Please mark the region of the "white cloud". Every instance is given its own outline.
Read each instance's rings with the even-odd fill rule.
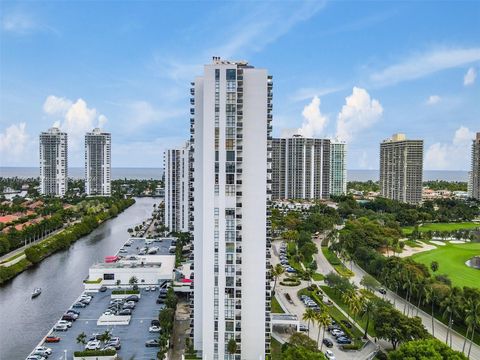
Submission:
[[[43,24],[34,16],[30,13],[22,11],[17,10],[10,12],[6,12],[1,19],[1,29],[6,32],[19,35],[27,35],[39,31],[46,31],[58,34],[58,31],[49,25]]]
[[[464,86],[474,85],[477,75],[477,72],[475,68],[474,67],[470,67],[464,77]]]
[[[2,162],[2,164],[6,164],[12,161],[21,159],[25,155],[26,151],[25,151],[29,144],[29,140],[30,138],[26,131],[26,124],[23,122],[18,124],[13,124],[6,128],[4,132],[0,133],[0,151]]]
[[[439,49],[419,54],[414,55],[406,59],[402,62],[392,65],[378,72],[374,73],[370,76],[370,80],[377,85],[389,85],[398,83],[404,81],[411,80],[427,76],[436,72],[465,65],[480,60],[480,48],[454,48],[452,49]]]
[[[471,142],[474,138],[475,134],[467,128],[461,125],[455,132],[451,143],[442,143],[438,142],[430,145],[426,152],[425,159],[425,168],[432,170],[450,170],[467,169],[469,165],[469,155]]]
[[[430,96],[429,96],[426,102],[427,105],[433,105],[439,103],[441,101],[441,97],[437,95],[432,95]]]
[[[305,106],[302,112],[302,115],[304,119],[302,127],[298,129],[298,134],[302,135],[305,137],[312,137],[321,135],[328,121],[328,117],[322,114],[320,110],[320,101],[319,97],[315,96],[309,104]]]
[[[139,100],[127,104],[126,113],[129,119],[130,120],[123,123],[124,130],[127,132],[132,132],[144,130],[144,127],[150,124],[158,124],[170,119],[177,118],[180,116],[185,115],[185,106],[176,107],[172,106],[156,107],[147,101]]]
[[[303,101],[311,98],[316,96],[321,97],[330,94],[335,93],[343,89],[343,87],[332,87],[328,88],[301,88],[299,89],[291,96],[291,100],[296,101]]]
[[[369,94],[365,89],[354,87],[351,95],[345,98],[345,103],[337,117],[337,124],[336,137],[341,140],[350,142],[354,139],[355,135],[375,124],[381,117],[383,113],[383,108],[378,100],[372,99]]]
[[[85,133],[96,127],[103,127],[107,121],[106,116],[97,112],[96,108],[89,108],[86,102],[80,98],[74,102],[69,99],[52,95],[47,97],[47,98],[43,106],[43,109],[46,114],[52,116],[61,116],[61,121],[55,121],[53,125],[59,127],[64,131],[68,133],[69,139],[69,146],[74,150],[78,149],[83,141]]]

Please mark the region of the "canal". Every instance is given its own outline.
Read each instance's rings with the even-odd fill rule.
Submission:
[[[87,277],[89,267],[96,262],[101,262],[106,255],[113,255],[128,238],[127,229],[145,220],[152,214],[153,204],[158,203],[160,199],[146,198],[137,198],[135,204],[126,210],[117,217],[106,222],[90,234],[79,240],[67,250],[59,252],[51,256],[36,266],[24,272],[5,285],[0,287],[0,360],[23,360],[29,354],[47,332],[80,294],[83,289],[82,281]],[[35,299],[31,300],[31,293],[36,286],[42,288],[42,294]]]

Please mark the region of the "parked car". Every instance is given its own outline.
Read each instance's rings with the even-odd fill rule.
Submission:
[[[121,348],[120,338],[118,337],[112,337],[106,344],[107,347],[112,347],[116,349],[116,350],[120,350]]]
[[[340,344],[351,344],[351,340],[349,338],[345,337],[340,337],[336,339],[337,343]]]
[[[322,341],[325,346],[329,348],[333,346],[333,342],[327,338],[324,338]]]
[[[42,350],[34,350],[32,354],[31,355],[35,356],[39,356],[44,358],[48,358],[49,356],[46,351]]]
[[[330,350],[326,350],[325,355],[325,357],[329,360],[334,360],[336,359],[332,351]]]
[[[127,316],[132,314],[132,310],[130,309],[122,309],[124,310],[119,311],[118,315]]]
[[[150,291],[150,286],[147,286],[143,289],[146,291]]]
[[[64,314],[61,319],[62,320],[71,322],[76,320],[76,317],[78,317],[78,315],[71,313],[69,314]]]
[[[149,332],[153,332],[155,333],[160,332],[161,328],[158,326],[157,326],[153,325],[155,326],[150,326],[149,328]]]
[[[26,359],[29,360],[46,360],[46,357],[45,357],[38,355],[31,355]]]
[[[67,325],[61,324],[56,324],[53,328],[54,331],[67,331],[68,329]]]
[[[139,297],[136,295],[132,295],[128,296],[126,299],[125,297],[125,301],[128,301],[126,302],[131,301],[137,302],[139,301]]]
[[[81,302],[77,302],[73,304],[72,307],[75,308],[85,308],[87,305],[85,303]]]
[[[105,286],[101,286],[99,289],[100,292],[106,292],[107,291],[107,287]]]
[[[299,327],[299,331],[304,332],[308,331],[308,327],[306,325],[302,324],[300,324]]]
[[[65,325],[70,328],[72,326],[72,322],[64,320],[59,320],[57,323],[57,325],[63,325],[61,324]]]
[[[71,313],[75,314],[79,316],[80,314],[80,312],[76,310],[70,309],[65,313]]]
[[[101,342],[98,340],[92,340],[87,343],[85,347],[85,350],[97,350],[101,348]]]
[[[149,325],[153,326],[157,326],[160,327],[160,323],[159,320],[155,319],[153,319],[152,321],[151,319],[151,324]]]
[[[38,346],[40,347],[36,347],[34,351],[44,351],[47,355],[51,355],[52,353],[52,349],[44,346]]]
[[[61,338],[57,336],[51,335],[47,336],[46,335],[45,342],[46,343],[56,343],[60,342]]]
[[[158,340],[156,339],[150,339],[152,340],[148,340],[145,342],[145,346],[148,347],[160,347],[160,344]]]
[[[286,272],[291,273],[296,273],[296,270],[291,267],[288,267],[286,270]]]
[[[387,289],[381,288],[377,290],[383,295],[386,295],[387,291],[385,290]]]

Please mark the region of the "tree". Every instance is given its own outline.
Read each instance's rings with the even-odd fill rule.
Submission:
[[[316,313],[316,317],[315,321],[316,321],[319,327],[317,338],[317,349],[318,347],[320,335],[320,332],[323,328],[322,343],[320,348],[320,352],[322,350],[323,346],[323,341],[325,337],[325,333],[326,329],[332,322],[332,320],[327,312],[323,307],[321,312]]]
[[[107,343],[111,338],[111,334],[109,330],[105,330],[105,332],[100,335],[100,339],[99,340],[105,343]]]
[[[434,307],[435,293],[433,288],[430,283],[425,289],[425,304],[431,303],[431,310],[432,330],[432,334],[434,337],[435,332],[434,323]]]
[[[456,294],[452,291],[451,291],[448,296],[444,299],[440,305],[443,309],[444,311],[442,315],[443,318],[448,318],[448,325],[446,337],[445,342],[448,346],[448,338],[451,331],[452,323],[452,317],[458,315],[457,306],[458,301],[457,298]]]
[[[437,339],[424,339],[420,340],[410,341],[401,345],[398,350],[389,353],[389,360],[402,360],[406,359],[417,360],[425,359],[438,360],[465,360],[467,359],[461,352],[455,351]]]
[[[227,352],[232,355],[236,353],[237,349],[237,344],[234,338],[232,338],[228,341],[227,346]]]
[[[282,264],[277,264],[276,266],[272,268],[271,273],[274,279],[273,293],[275,293],[276,284],[279,277],[284,273],[284,268],[280,265]]]
[[[86,342],[86,337],[87,337],[85,333],[83,332],[79,334],[76,339],[76,342],[81,345],[86,345],[87,341]]]
[[[364,339],[367,339],[367,336],[369,327],[370,319],[372,315],[375,311],[377,306],[375,302],[371,299],[367,297],[363,296],[361,314],[362,318],[366,318],[366,323],[365,328]]]
[[[316,312],[312,309],[311,308],[307,308],[302,317],[302,320],[307,321],[308,331],[309,334],[310,326],[310,322],[315,321],[316,316]]]
[[[476,328],[480,327],[480,302],[478,298],[476,299],[470,298],[466,300],[465,311],[465,321],[467,325],[467,331],[471,333],[469,350],[468,351],[467,357],[470,358],[470,354],[473,341]]]
[[[434,274],[437,270],[438,272],[439,267],[439,263],[436,261],[432,261],[430,265],[430,268]]]
[[[383,306],[376,310],[374,317],[374,328],[378,337],[388,340],[392,344],[394,351],[399,343],[417,339],[423,339],[429,336],[419,317],[410,318],[402,314],[402,313],[390,306]]]
[[[373,292],[379,288],[380,284],[373,276],[366,274],[362,279],[360,283],[363,286],[368,290],[371,292]]]

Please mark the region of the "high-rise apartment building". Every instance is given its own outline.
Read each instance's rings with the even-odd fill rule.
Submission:
[[[330,189],[331,143],[329,139],[325,139],[305,138],[300,135],[294,135],[293,137],[287,138],[274,138],[272,144],[272,199],[325,199],[329,197]]]
[[[332,140],[330,144],[330,189],[329,193],[336,196],[343,195],[347,193],[347,181],[346,158],[347,152],[346,147],[346,143],[340,141]]]
[[[423,154],[423,140],[407,140],[405,134],[394,134],[392,138],[384,140],[380,145],[380,188],[381,196],[406,203],[417,204],[422,201]]]
[[[67,191],[68,185],[68,138],[67,133],[61,132],[59,128],[53,127],[46,132],[42,132],[39,137],[40,177],[40,194],[48,196],[56,196],[63,197]]]
[[[270,235],[268,219],[269,209],[271,158],[272,80],[265,69],[257,69],[245,62],[224,61],[215,56],[211,64],[205,65],[203,76],[195,78],[191,90],[191,140],[193,147],[193,200],[194,268],[195,272],[194,289],[193,333],[194,347],[201,352],[203,359],[236,359],[264,359],[270,348],[270,281],[269,268]],[[233,339],[237,343],[237,354],[231,355],[227,350],[227,344]]]
[[[181,232],[189,232],[189,173],[190,145],[188,141],[182,147],[175,149],[169,149],[164,152],[165,196],[165,207],[164,224],[170,231]]]
[[[473,140],[472,147],[471,170],[469,178],[469,196],[476,199],[480,200],[480,132],[476,132],[476,138]]]
[[[102,132],[100,128],[95,128],[92,132],[86,133],[85,138],[85,191],[88,196],[111,196],[111,133]]]

